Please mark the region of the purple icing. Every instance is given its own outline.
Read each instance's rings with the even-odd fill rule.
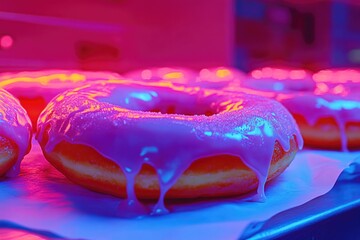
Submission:
[[[100,82],[66,92],[53,99],[41,115],[38,122],[38,132],[37,139],[41,144],[45,129],[49,129],[49,138],[42,150],[50,153],[56,145],[63,140],[76,144],[83,144],[92,147],[104,156],[118,164],[127,178],[127,199],[121,202],[120,209],[126,217],[129,212],[142,213],[146,214],[148,210],[138,201],[134,192],[134,179],[144,163],[150,164],[156,169],[160,184],[160,198],[152,209],[152,214],[162,214],[168,211],[164,203],[165,194],[175,183],[182,174],[195,160],[205,157],[226,154],[237,156],[255,172],[260,182],[257,190],[258,198],[264,198],[264,188],[274,148],[275,142],[279,142],[285,151],[289,151],[291,138],[296,137],[299,147],[302,148],[302,138],[292,117],[282,105],[275,101],[253,95],[235,94],[198,88],[161,86],[155,83],[137,83],[120,80],[116,81]],[[175,109],[175,114],[164,114],[171,109]]]
[[[20,105],[20,104],[11,94],[4,90],[0,88],[0,135],[13,141],[18,147],[18,153],[17,160],[15,164],[6,174],[6,176],[11,177],[17,176],[20,170],[20,165],[21,161],[25,155],[29,152],[30,148],[31,140],[31,124],[26,112]]]

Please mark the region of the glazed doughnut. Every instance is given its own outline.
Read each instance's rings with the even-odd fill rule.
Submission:
[[[67,91],[51,101],[39,118],[37,137],[45,157],[52,164],[72,181],[93,190],[121,197],[127,197],[127,207],[140,204],[136,199],[159,199],[152,211],[156,214],[165,213],[164,198],[189,198],[231,196],[245,193],[256,189],[259,197],[264,197],[264,184],[278,175],[289,165],[298,149],[302,148],[302,139],[294,120],[285,108],[276,101],[251,95],[235,94],[212,90],[154,83],[136,83],[124,80],[93,83],[74,90]]]
[[[0,176],[5,176],[11,177],[15,176],[19,173],[20,163],[24,156],[29,152],[30,148],[31,134],[32,134],[30,121],[25,111],[20,104],[11,94],[0,88]]]
[[[27,111],[32,122],[34,129],[36,126],[37,118],[48,102],[56,95],[68,89],[77,87],[82,85],[87,81],[105,79],[115,79],[120,77],[118,74],[109,72],[97,72],[73,70],[45,70],[43,71],[30,71],[14,73],[4,73],[0,75],[0,87],[8,91],[20,100],[20,102]]]
[[[166,82],[171,83],[175,85],[188,85],[196,81],[197,73],[190,69],[177,67],[154,67],[152,68],[148,68],[140,70],[136,70],[128,72],[123,74],[125,78],[130,79],[134,81],[153,82]]]
[[[351,149],[360,149],[360,72],[356,70],[348,69],[342,70],[323,70],[313,75],[316,83],[316,89],[309,93],[279,95],[277,98],[293,115],[299,126],[306,145],[314,147],[330,149],[340,149],[344,151]]]

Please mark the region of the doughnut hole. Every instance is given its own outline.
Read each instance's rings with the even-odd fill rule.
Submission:
[[[12,141],[7,138],[0,136],[0,176],[2,176],[16,163],[18,155],[18,148],[16,144]]]
[[[299,127],[304,140],[305,145],[311,147],[315,147],[323,149],[328,149],[341,150],[341,133],[338,124],[334,118],[328,117],[320,118],[314,125],[310,125],[302,115],[294,114],[293,115]],[[347,148],[351,150],[358,149],[360,148],[360,123],[352,122],[348,122],[345,127],[345,132],[347,139]]]
[[[231,196],[243,194],[256,189],[258,182],[256,175],[237,157],[225,155],[216,156],[198,159],[186,170],[166,195],[166,199],[208,197]],[[51,164],[73,182],[95,191],[121,197],[126,197],[126,180],[125,176],[118,165],[103,156],[91,147],[79,144],[71,144],[65,141],[63,141],[56,145],[53,151],[49,153],[44,152],[45,156]],[[154,168],[146,164],[144,164],[135,181],[135,191],[138,198],[143,199],[158,199],[160,194],[158,177]],[[269,172],[268,181],[282,173],[294,158],[295,154],[298,149],[298,146],[295,137],[291,139],[289,152],[285,152],[279,143],[276,142]]]
[[[109,96],[103,97],[97,97],[97,101],[113,104],[119,107],[131,110],[147,112],[154,112],[164,114],[176,114],[192,116],[197,115],[201,115],[210,116],[223,111],[227,108],[229,104],[218,103],[218,96],[214,95],[205,97],[187,93],[175,91],[174,94],[161,94],[154,96],[153,91],[143,90],[138,90],[133,93],[127,93],[125,88],[125,94],[114,90]]]
[[[29,116],[33,127],[33,131],[35,132],[36,131],[37,121],[38,118],[43,109],[45,108],[47,104],[45,100],[41,97],[27,98],[29,97],[20,97],[18,98],[20,102],[20,103],[25,110],[27,111],[28,115]]]

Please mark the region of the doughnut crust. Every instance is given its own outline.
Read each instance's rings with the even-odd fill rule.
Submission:
[[[10,140],[1,136],[0,137],[0,176],[3,176],[11,167],[15,165],[19,154],[18,148],[15,143],[14,143]]]
[[[299,114],[293,114],[294,117],[301,130],[305,145],[318,148],[325,149],[342,150],[346,149],[351,150],[355,150],[360,148],[360,122],[348,122],[341,125],[332,117],[322,117],[317,120],[315,124],[309,124],[305,117]],[[340,127],[344,127],[344,129],[340,129]]]
[[[231,196],[243,194],[256,189],[258,185],[257,175],[236,157],[228,155],[220,155],[196,160],[190,166],[167,193],[165,198],[174,199],[183,198],[216,197]],[[109,194],[120,197],[126,197],[126,178],[119,166],[109,159],[103,156],[89,146],[78,144],[71,144],[67,142],[61,142],[56,146],[52,152],[46,154],[46,159],[69,179],[73,182],[95,191]],[[144,164],[136,179],[135,191],[138,198],[143,199],[158,199],[160,194],[159,182],[155,170],[151,166]],[[276,177],[284,171],[292,161],[298,149],[298,145],[294,137],[291,141],[291,148],[286,153],[278,142],[275,145],[267,182]]]

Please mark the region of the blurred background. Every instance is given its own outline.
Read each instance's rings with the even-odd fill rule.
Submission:
[[[120,73],[138,68],[160,66],[178,66],[199,69],[204,67],[225,66],[233,66],[245,71],[264,66],[283,66],[304,68],[313,71],[330,67],[356,67],[360,65],[360,1],[356,0],[213,0],[66,0],[59,1],[46,0],[0,0],[0,71],[33,70],[48,68],[81,69],[88,70],[112,70]]]

